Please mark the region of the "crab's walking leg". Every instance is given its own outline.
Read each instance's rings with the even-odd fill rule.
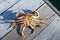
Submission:
[[[19,17],[16,18],[18,19],[23,19],[25,17],[23,16]]]
[[[34,35],[36,32],[36,28],[33,28],[35,27],[30,24],[30,27],[35,31],[30,35]]]
[[[56,15],[54,14],[53,14],[49,17],[47,17],[40,20],[47,20]]]
[[[16,18],[19,14],[19,13],[18,11],[16,14]]]
[[[17,26],[15,20],[6,20],[6,22],[13,22],[13,25],[11,26],[12,28],[13,31],[16,27],[17,29]]]
[[[39,24],[40,29],[42,29],[43,25],[42,27],[42,24]]]
[[[49,25],[45,22],[40,21],[40,25],[41,24]]]
[[[19,19],[20,19],[24,18],[23,13],[21,13],[17,12],[16,14],[16,18]],[[20,16],[21,16],[21,17],[20,18]]]
[[[12,29],[13,31],[16,27],[17,29],[17,25],[12,25]]]
[[[14,24],[15,20],[6,20],[6,22],[13,22]]]
[[[24,33],[26,26],[25,24],[21,26],[24,28],[22,28],[22,32],[21,33],[23,37],[26,37]]]
[[[45,21],[46,20],[40,20],[39,24],[38,24],[42,30],[42,26],[43,24],[48,25]]]
[[[13,30],[18,27],[18,24],[17,26],[15,22],[13,27],[12,31]]]
[[[15,20],[5,20],[8,22],[13,22],[12,29],[13,31],[17,26]]]

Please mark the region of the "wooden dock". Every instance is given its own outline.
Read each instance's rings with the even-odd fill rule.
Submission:
[[[40,7],[37,11],[39,12],[40,18],[44,18],[49,17],[54,14],[56,14],[49,19],[45,21],[48,25],[43,25],[43,28],[42,30],[38,27],[36,27],[37,31],[35,35],[34,36],[30,36],[25,38],[23,38],[17,34],[16,29],[12,31],[1,40],[33,40],[33,38],[34,38],[43,31],[43,29],[44,29],[48,27],[50,23],[54,21],[54,19],[56,19],[58,17],[57,14],[53,11],[52,10],[50,7],[49,8],[47,4],[44,4],[44,5]],[[30,33],[32,31],[28,28],[25,30],[29,30],[25,33]]]

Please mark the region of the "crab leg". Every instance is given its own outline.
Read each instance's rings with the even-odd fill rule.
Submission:
[[[47,25],[47,23],[43,22],[46,20],[33,20],[32,22],[33,24],[37,24],[38,23]]]
[[[17,26],[15,21],[13,20],[5,20],[8,22],[13,22],[13,25],[11,26],[13,31]]]
[[[21,17],[17,17],[17,19],[23,19],[25,17],[23,16]]]
[[[36,32],[36,28],[34,28],[30,23],[30,27],[35,31],[30,35],[34,35]]]
[[[16,19],[19,21],[24,21],[26,19]]]
[[[25,24],[21,26],[24,28],[22,28],[22,32],[21,33],[23,37],[26,37],[24,33],[26,26]]]
[[[19,14],[19,13],[18,11],[16,14],[16,18]]]
[[[8,22],[13,22],[14,25],[12,25],[13,29],[11,30],[14,30],[17,26],[15,20],[5,20]]]
[[[34,22],[29,23],[32,25],[36,25],[36,23]]]
[[[16,28],[17,28],[17,27],[16,23],[14,23],[12,31],[13,30]]]
[[[39,24],[40,29],[42,29],[42,24]]]
[[[40,24],[43,24],[48,25],[48,24],[44,22],[40,22]]]
[[[47,17],[40,20],[47,20],[56,15],[54,14],[53,14],[49,17]]]
[[[14,24],[15,20],[6,20],[6,22],[13,22]]]
[[[38,23],[41,21],[31,21],[31,24],[34,25],[40,24]]]
[[[37,19],[36,19],[32,19],[32,21],[41,21]]]

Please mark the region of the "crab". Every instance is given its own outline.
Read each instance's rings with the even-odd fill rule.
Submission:
[[[28,27],[28,26],[32,28],[33,29],[33,33],[30,35],[34,35],[36,32],[36,28],[34,26],[38,25],[42,30],[43,25],[42,27],[43,24],[48,25],[44,22],[41,21],[43,20],[47,20],[51,17],[47,18],[43,18],[42,20],[39,16],[39,13],[37,11],[33,11],[35,12],[24,14],[20,13],[16,13],[16,20],[5,20],[8,22],[12,22],[13,24],[13,29],[11,30],[13,30],[19,26],[22,27],[21,33],[22,37],[26,37],[24,32],[26,27]]]

